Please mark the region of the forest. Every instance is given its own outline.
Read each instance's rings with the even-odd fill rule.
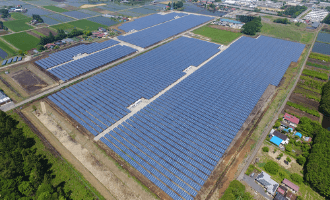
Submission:
[[[320,104],[319,110],[325,115],[328,116],[330,116],[330,81],[329,81],[325,84],[324,85],[322,89],[322,94]]]

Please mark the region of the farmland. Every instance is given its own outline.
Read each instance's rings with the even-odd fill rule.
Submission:
[[[107,26],[97,23],[84,19],[80,20],[67,23],[71,25],[74,27],[76,27],[83,30],[87,30],[91,31],[96,30],[100,27],[108,28],[107,27]]]
[[[27,30],[32,29],[34,28],[26,23],[32,20],[30,19],[32,18],[26,18],[28,19],[23,19],[11,21],[4,22],[3,24],[11,30],[15,32],[16,32]]]
[[[5,51],[8,55],[9,56],[13,55],[15,52],[16,51],[11,48],[13,47],[11,47],[7,44],[1,40],[0,41],[0,48]]]
[[[61,12],[59,13],[64,12],[68,12],[68,10],[54,6],[45,6],[43,7],[49,10],[51,10],[57,12]]]
[[[214,42],[222,44],[227,45],[242,35],[241,33],[236,33],[224,30],[223,30],[212,28],[207,25],[193,31],[193,33],[197,34],[210,38],[212,42]]]
[[[21,33],[12,34],[10,35],[2,36],[5,40],[9,42],[19,49],[25,51],[29,50],[36,47],[38,44],[40,40],[37,38],[25,32],[21,32]]]
[[[29,17],[26,16],[18,12],[12,12],[11,15],[11,17],[15,19],[16,20],[28,19]]]
[[[56,29],[68,30],[72,30],[74,27],[74,26],[68,23],[64,23],[62,24],[51,26],[51,28]]]

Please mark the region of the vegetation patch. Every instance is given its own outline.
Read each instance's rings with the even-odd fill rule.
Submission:
[[[309,58],[316,59],[322,61],[330,62],[330,56],[328,56],[326,55],[313,52],[311,52],[309,56]]]
[[[237,180],[233,180],[229,185],[229,186],[224,193],[224,195],[219,199],[222,200],[230,200],[237,199],[252,200],[253,198],[253,197],[249,192],[245,192],[245,187],[242,183]]]
[[[13,49],[6,43],[1,40],[0,41],[0,48],[5,51],[8,55],[8,57],[9,57],[16,54],[16,51]]]
[[[330,70],[330,67],[328,66],[318,64],[310,62],[307,62],[307,65],[312,66],[323,69]]]
[[[328,74],[323,72],[313,71],[315,70],[304,69],[302,73],[307,76],[313,77],[323,80],[328,80]]]
[[[320,117],[320,115],[318,111],[307,108],[305,106],[291,102],[289,102],[288,100],[287,105],[295,108],[305,112],[314,116],[319,117]]]
[[[68,10],[54,6],[45,6],[43,7],[49,10],[55,11],[56,12],[61,12],[59,13],[63,12],[67,12],[70,10]]]
[[[30,18],[18,12],[13,12],[9,15],[11,15],[11,17],[17,20],[27,19]]]
[[[315,101],[320,102],[321,100],[322,99],[318,96],[312,93],[308,92],[307,92],[304,90],[297,88],[294,90],[294,93],[298,93],[303,95],[304,97],[315,100]],[[311,89],[307,87],[310,91]],[[306,89],[305,87],[304,89]]]
[[[39,38],[37,38],[25,32],[21,32],[21,33],[12,34],[3,36],[3,38],[7,41],[12,44],[19,49],[23,51],[26,51],[36,47],[40,41]]]
[[[3,23],[4,25],[5,26],[11,30],[15,32],[23,31],[26,30],[33,29],[33,27],[25,23],[32,21],[31,20],[31,18],[27,18],[27,19],[16,20],[12,21],[8,21]]]
[[[87,30],[92,31],[96,30],[100,27],[108,28],[107,27],[107,26],[97,23],[84,19],[75,21],[67,23],[71,25],[74,27],[79,28],[83,30]]]
[[[210,38],[212,42],[214,42],[222,44],[227,45],[242,35],[241,33],[234,33],[229,31],[217,29],[209,27],[207,25],[193,31],[193,33],[197,34]]]
[[[330,116],[330,81],[329,81],[323,86],[322,90],[322,94],[320,104],[320,111],[326,115],[326,116]]]
[[[66,23],[61,24],[52,26],[50,27],[53,28],[57,30],[61,29],[62,30],[70,30],[74,28],[74,26],[73,25]]]
[[[321,94],[323,85],[325,84],[325,82],[317,80],[314,79],[307,76],[301,76],[300,79],[304,82],[299,84],[306,86],[310,88],[313,88],[313,91],[317,93]]]

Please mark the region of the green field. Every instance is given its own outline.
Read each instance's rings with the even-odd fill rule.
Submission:
[[[3,37],[4,39],[19,49],[23,50],[21,51],[29,50],[36,47],[40,41],[39,38],[37,38],[25,32],[21,32],[21,33],[12,34],[4,36]]]
[[[45,37],[45,35],[41,33],[36,30],[32,30],[32,32],[43,37]]]
[[[212,42],[214,42],[226,45],[230,43],[237,38],[243,34],[239,33],[236,33],[224,30],[217,29],[209,27],[207,25],[193,31],[193,33],[197,34],[210,38]]]
[[[83,19],[81,20],[70,22],[68,24],[72,25],[77,28],[79,28],[83,30],[89,30],[91,31],[96,30],[100,27],[102,27],[106,28],[108,27],[101,24],[86,20],[87,19]]]
[[[0,48],[5,51],[8,55],[8,57],[11,57],[14,53],[15,55],[15,50],[13,49],[7,44],[1,40],[0,41]]]
[[[44,6],[44,8],[57,12],[68,12],[68,10],[54,6]]]
[[[13,13],[10,13],[11,17],[17,20],[25,19],[30,18],[20,13],[15,12],[11,12]]]
[[[62,23],[64,24],[55,25],[50,27],[57,30],[58,29],[66,30],[70,30],[74,28],[74,26],[70,24],[66,23]]]
[[[306,25],[302,23],[299,27],[294,24],[289,24],[285,25],[281,24],[269,23],[262,22],[263,26],[261,30],[261,34],[275,37],[283,39],[289,39],[289,40],[303,43],[307,44],[311,43],[316,32],[312,32],[306,31]]]
[[[15,32],[17,32],[25,30],[33,29],[33,27],[29,25],[28,25],[25,23],[31,21],[31,18],[26,18],[28,19],[25,19],[10,21],[5,22],[2,24],[11,30]]]

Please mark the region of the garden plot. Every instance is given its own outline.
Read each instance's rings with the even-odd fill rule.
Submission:
[[[41,29],[36,29],[36,31],[46,36],[50,35],[49,34],[50,31],[55,37],[57,34],[57,32],[48,28],[39,28]]]
[[[12,74],[12,78],[26,91],[30,94],[36,91],[48,86],[47,84],[29,70],[21,70],[17,72]]]
[[[317,110],[319,106],[319,102],[316,101],[308,98],[305,98],[302,94],[294,93],[290,96],[290,99],[289,100],[294,103],[301,104],[309,108],[310,109],[312,109]]]
[[[300,110],[287,105],[285,105],[284,110],[283,108],[282,114],[288,113],[293,114],[296,116],[301,117],[307,117],[314,121],[319,121],[319,118],[310,114],[307,113]]]

